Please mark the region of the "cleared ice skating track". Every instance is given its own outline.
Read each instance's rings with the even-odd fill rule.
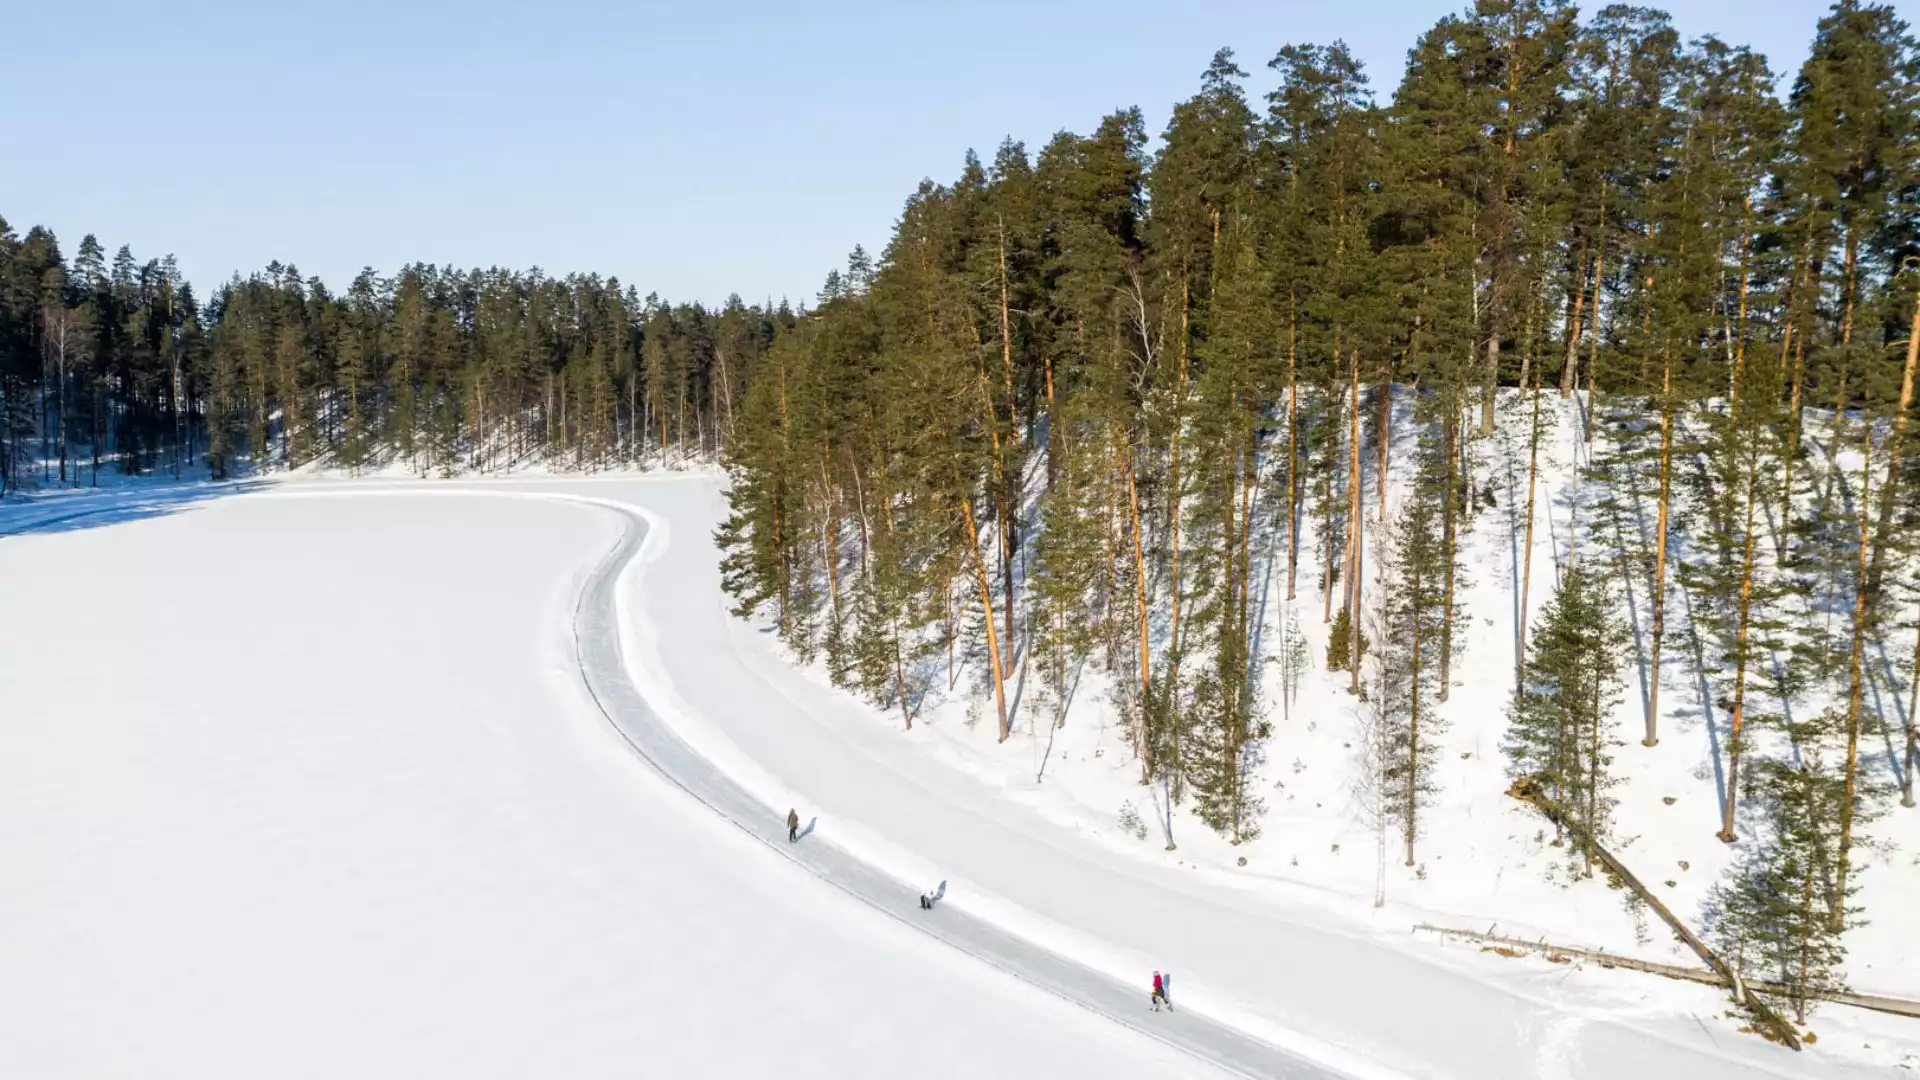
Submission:
[[[618,543],[597,566],[584,587],[575,616],[575,638],[583,679],[605,716],[636,753],[668,780],[757,840],[885,916],[907,924],[964,953],[1111,1020],[1241,1076],[1290,1080],[1331,1080],[1341,1075],[1191,1011],[1150,1012],[1143,984],[1127,984],[1041,948],[986,921],[949,906],[925,913],[917,905],[918,889],[904,884],[816,834],[795,845],[785,840],[785,822],[667,728],[636,688],[621,649],[618,587],[625,571],[636,563],[648,526],[639,515],[616,504],[600,503],[627,521]]]
[[[29,555],[28,561],[40,561],[43,551],[58,559],[74,558],[80,552],[141,550],[141,560],[165,562],[164,549],[206,538],[245,535],[263,547],[262,539],[280,535],[287,523],[312,519],[284,516],[279,510],[260,518],[262,504],[340,500],[342,504],[360,504],[354,513],[329,513],[322,519],[337,526],[343,539],[359,528],[391,519],[397,528],[412,528],[400,523],[420,521],[419,502],[455,496],[460,502],[490,503],[496,507],[512,498],[582,506],[583,504],[616,518],[621,528],[609,549],[585,576],[574,599],[571,659],[578,664],[578,676],[603,716],[647,768],[758,843],[842,894],[838,900],[830,890],[796,888],[805,881],[777,885],[790,871],[766,874],[767,867],[755,868],[755,845],[743,842],[706,845],[707,857],[732,863],[722,872],[703,873],[709,881],[687,884],[690,891],[705,890],[710,897],[706,919],[721,918],[712,890],[729,888],[727,878],[760,879],[747,888],[755,894],[786,895],[795,910],[784,912],[781,922],[807,919],[809,910],[832,917],[815,923],[821,941],[802,950],[801,956],[829,947],[826,943],[842,933],[853,932],[867,939],[861,951],[886,950],[885,941],[896,939],[891,965],[904,970],[918,966],[926,985],[927,1008],[936,1008],[935,1000],[963,1000],[974,985],[991,986],[1000,977],[1018,981],[995,995],[1006,999],[1000,1005],[1018,1010],[1028,987],[1058,998],[1064,1015],[1054,1020],[1058,1051],[1068,1056],[1045,1066],[1053,1074],[1073,1073],[1077,1068],[1105,1071],[1108,1075],[1182,1075],[1207,1070],[1210,1065],[1235,1076],[1322,1079],[1336,1074],[1191,1011],[1153,1013],[1148,1010],[1144,984],[1125,983],[1045,949],[960,908],[945,907],[927,914],[916,903],[918,891],[828,840],[834,823],[823,822],[821,830],[797,845],[788,845],[781,812],[772,811],[726,772],[683,740],[649,706],[623,653],[621,589],[624,582],[631,587],[629,571],[639,566],[650,530],[645,518],[625,503],[554,493],[488,489],[486,486],[405,487],[363,484],[285,489],[218,501],[225,509],[214,509],[206,519],[197,515],[171,515],[171,520],[140,526],[140,533],[124,523],[145,517],[150,507],[129,505],[133,500],[112,500],[112,505],[0,521],[0,537],[68,531],[88,524],[112,528],[90,528],[81,542],[61,540],[59,548],[43,547],[29,553],[26,548],[10,547],[8,552]],[[30,1016],[43,1014],[42,1032],[22,1039],[28,1028],[13,1029],[13,1036],[5,1035],[12,1025],[0,1019],[0,1043],[14,1042],[11,1048],[0,1046],[0,1060],[28,1070],[20,1075],[120,1075],[119,1065],[131,1055],[164,1074],[174,1066],[194,1061],[199,1075],[229,1075],[219,1059],[258,1059],[253,1056],[264,1042],[296,1040],[304,1023],[323,1022],[329,1013],[326,994],[319,994],[317,1000],[267,1014],[278,1017],[269,1024],[250,1023],[241,1016],[245,1007],[223,1009],[234,1023],[234,1037],[219,1053],[211,1054],[198,1016],[170,1019],[172,1005],[150,1011],[116,1038],[101,1041],[53,1039],[62,1049],[49,1051],[49,1018],[60,1026],[113,1027],[113,1016],[126,1017],[125,1006],[114,1003],[114,996],[83,988],[99,985],[91,957],[61,973],[70,988],[43,994],[17,1018],[24,1025]],[[81,924],[99,926],[104,911],[91,918],[43,894],[41,886],[24,877],[17,881],[0,872],[0,912],[13,912],[11,933],[0,932],[0,957],[20,962],[16,971],[61,965],[67,953],[56,939]],[[193,789],[201,780],[196,774],[202,770],[224,776],[260,773],[248,764],[260,750],[248,741],[245,732],[263,730],[258,715],[240,720],[247,727],[229,727],[224,707],[201,711],[207,723],[193,737],[196,746],[186,746],[163,777],[148,772],[141,778],[152,785],[149,799],[170,800],[178,797],[198,797]],[[383,782],[383,772],[416,769],[417,764],[396,764],[391,759],[396,752],[403,763],[409,760],[409,752],[424,749],[430,754],[438,718],[419,713],[421,746],[377,745],[349,730],[350,724],[310,727],[303,723],[292,728],[292,742],[273,744],[272,756],[289,777],[314,767],[306,732],[326,731],[331,743],[325,752],[366,761],[373,782]],[[272,806],[241,807],[253,798],[249,793],[225,791],[220,796],[230,813],[237,813],[265,835],[270,846],[322,844],[339,849],[343,869],[365,863],[366,855],[354,857],[356,841],[349,833],[314,832],[314,823],[306,820],[301,800],[288,798],[281,783],[278,797],[269,795]],[[63,834],[72,831],[78,805],[106,812],[111,796],[95,791],[94,771],[67,735],[71,773],[87,782],[68,786],[69,799],[60,805],[31,798],[13,809],[16,818],[44,829],[42,844],[50,858],[74,842]],[[438,1037],[414,1043],[414,1034],[400,1035],[389,1027],[351,1022],[335,1026],[327,1054],[377,1054],[398,1070],[411,1057],[413,1067],[446,1062]],[[177,946],[159,945],[155,957],[166,956],[166,961],[150,962],[123,954],[109,968],[129,975],[134,985],[144,985],[151,978],[164,978],[162,971],[175,970],[173,981],[183,996],[198,994],[199,971],[181,970],[184,956],[204,957],[204,950],[227,936],[216,917],[206,926],[185,927],[179,937],[193,945],[182,955]],[[116,869],[105,881],[85,872],[59,890],[83,889],[100,904],[147,903],[138,893],[124,893],[125,881],[119,879],[130,855],[118,851],[125,838],[114,836],[100,843],[103,864]],[[290,962],[282,971],[263,973],[247,966],[251,961],[239,954],[218,960],[210,968],[221,971],[220,983],[251,982],[260,992],[256,997],[275,996],[271,980],[279,976],[299,978],[310,992],[316,979],[312,963]],[[435,1022],[422,1017],[415,1022],[437,1024],[450,1036],[455,1015],[468,1016],[475,1023],[496,1025],[466,1048],[472,1054],[491,1044],[517,1045],[516,1025],[504,1015],[488,1020],[485,1005],[470,1010],[447,1000],[434,1012],[444,1017]],[[201,888],[229,896],[246,889],[237,878],[226,886],[215,885],[209,874],[183,876],[170,888],[164,904],[196,905]],[[695,836],[673,841],[671,857],[665,849],[640,856],[643,862],[657,860],[654,867],[661,872],[694,874],[700,867],[687,861],[681,849],[702,844]],[[162,864],[179,861],[170,851],[175,842],[195,843],[192,829],[173,830],[161,842],[145,841],[139,856]],[[471,764],[437,763],[464,778],[502,764],[510,773],[523,766],[495,760],[486,738],[475,740],[483,749]],[[978,1066],[990,1071],[1005,1071],[1004,1055],[997,1051],[970,1062],[972,1054],[947,1052],[945,1059],[957,1072]],[[880,989],[887,978],[850,995],[846,986],[827,984],[814,987],[827,1001],[846,997],[851,1001],[886,993]],[[145,927],[153,920],[143,914],[111,928],[125,941],[153,941],[155,938]],[[632,808],[588,797],[585,791],[567,813],[571,817]],[[901,948],[916,937],[913,930],[949,947],[951,960],[941,960],[938,947],[915,961],[916,950]],[[636,914],[667,929],[679,916],[674,914],[680,904],[669,900],[658,911],[643,908]],[[230,851],[214,857],[228,873],[258,873],[256,866],[247,865],[247,855]],[[421,701],[428,700],[442,676],[429,665],[414,683]],[[542,751],[546,766],[561,773],[571,767],[567,763],[569,748],[557,746]],[[486,932],[477,927],[475,937],[451,953],[474,956],[478,961],[484,954]],[[1130,1066],[1111,1072],[1115,1061],[1129,1061],[1123,1047],[1139,1035],[1161,1045],[1132,1052]],[[462,512],[458,517],[469,529],[502,520],[498,513]],[[125,714],[137,717],[127,733],[136,745],[153,727],[138,719],[139,706],[127,705]],[[33,710],[52,727],[38,730],[70,730],[71,723],[61,719],[58,709]],[[271,900],[260,900],[254,906],[273,910],[286,903],[274,882],[261,886]],[[406,948],[385,956],[368,956],[361,963],[409,965]],[[586,842],[589,848],[621,843],[617,838],[632,831],[623,824],[613,826],[606,837]],[[411,504],[415,508],[396,515],[367,512],[373,502]],[[28,992],[29,983],[9,986],[12,981],[0,976],[0,1002]],[[1117,1040],[1098,1039],[1103,1017],[1130,1031],[1132,1035],[1114,1031]],[[382,905],[342,892],[341,902],[368,910],[381,911]],[[460,976],[479,1002],[490,998],[484,983],[474,983],[472,974]],[[638,793],[641,803],[662,799],[678,803],[680,798],[665,788],[653,794]],[[486,1074],[503,1063],[497,1056],[487,1066],[469,1060],[470,1075]],[[716,970],[741,971],[738,959],[713,957]],[[523,979],[541,977],[530,972],[540,959],[518,959]],[[46,754],[51,778],[61,775],[60,753]],[[638,1016],[618,1028],[645,1032],[648,1021]],[[335,949],[338,963],[354,963],[355,949]],[[90,822],[76,834],[91,842],[101,838]],[[326,798],[331,779],[301,796]],[[1005,1050],[1013,1051],[1014,1032],[1006,1029],[1007,1017],[994,1029],[1011,1040]],[[460,689],[468,697],[492,692],[479,683]],[[425,886],[414,906],[431,905],[432,885]],[[236,511],[242,516],[230,520],[242,524],[242,532],[234,535],[225,515]],[[580,1012],[605,1014],[606,1008],[580,1001]],[[884,915],[887,929],[876,934],[873,929],[860,930]],[[846,909],[845,916],[817,911],[818,903]],[[846,1036],[844,1028],[838,1036],[831,1027],[821,1029],[821,1037],[835,1041]],[[30,602],[35,596],[30,590],[14,589],[9,595]],[[499,851],[506,862],[481,854],[504,872],[512,858]],[[200,747],[219,750],[220,759],[199,758]],[[444,867],[423,865],[417,872],[432,878]],[[327,663],[325,649],[312,653],[308,663]],[[438,979],[431,964],[417,972],[422,979]],[[583,1045],[571,1057],[599,1060]],[[607,904],[618,906],[624,890],[608,893]],[[704,992],[687,987],[691,1001],[683,1003],[682,1012]],[[430,619],[408,632],[431,634]],[[565,871],[546,866],[526,869],[538,877],[543,871]],[[1034,1023],[1045,1023],[1034,1015],[1033,1002],[1023,1007]],[[497,792],[490,797],[498,812],[513,813],[511,808],[499,808]],[[478,598],[463,603],[462,610],[484,605]],[[972,970],[957,980],[951,966]],[[418,807],[396,807],[394,812],[411,815]],[[957,1035],[968,1027],[955,1013]],[[38,739],[30,723],[19,733]],[[404,1027],[405,1015],[390,1015],[393,1023]],[[593,866],[581,866],[578,872],[591,875],[598,871]],[[237,967],[250,971],[238,979],[230,972]],[[844,904],[848,896],[871,910]],[[1053,1054],[1028,1059],[1036,1067]],[[57,541],[45,534],[38,543],[49,546]],[[760,973],[787,980],[786,971]],[[701,814],[699,806],[687,803],[687,813]],[[219,600],[210,601],[210,612],[220,612]],[[0,593],[12,577],[0,576]],[[743,890],[737,880],[728,899]],[[595,1038],[624,1038],[597,1031]],[[142,602],[139,598],[121,598],[115,603]],[[307,1060],[306,1070],[318,1068],[317,1060]],[[555,1063],[558,1075],[572,1071]],[[253,598],[236,589],[243,603]],[[256,577],[260,568],[242,569]],[[209,996],[219,998],[226,990],[213,991]],[[500,663],[499,655],[481,663]],[[807,971],[807,960],[794,958]],[[277,931],[263,931],[268,941]],[[99,734],[110,739],[114,736],[103,729]],[[605,969],[596,978],[613,976]],[[328,931],[314,936],[324,942]],[[459,706],[440,711],[459,713]],[[474,716],[483,725],[491,719]],[[247,662],[230,656],[227,662]],[[22,866],[36,865],[29,857]]]
[[[571,624],[591,568],[612,548],[631,553],[628,521],[587,505],[438,497],[421,485],[385,499],[306,500],[319,484],[273,496],[211,494],[190,512],[147,513],[120,504],[89,520],[0,512],[0,896],[0,1077],[177,1077],[602,1077],[628,1074],[845,1080],[908,1076],[1202,1077],[1220,1070],[881,918],[711,814],[622,745],[584,692]]]

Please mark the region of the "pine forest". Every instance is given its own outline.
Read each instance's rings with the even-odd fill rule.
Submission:
[[[1912,826],[1920,752],[1920,449],[1911,424],[1920,351],[1920,45],[1891,7],[1841,0],[1819,22],[1797,70],[1713,35],[1684,40],[1664,12],[1621,4],[1585,11],[1553,0],[1481,0],[1419,34],[1388,97],[1341,43],[1280,46],[1257,78],[1223,47],[1156,137],[1132,108],[1032,147],[1010,140],[911,193],[877,256],[857,248],[808,304],[671,304],[609,278],[420,266],[362,274],[338,292],[278,262],[198,297],[169,261],[0,225],[0,470],[8,490],[203,467],[213,479],[304,467],[442,475],[507,468],[725,467],[724,581],[736,614],[771,625],[788,650],[910,731],[956,701],[998,742],[1032,747],[1036,779],[1067,732],[1097,716],[1119,730],[1134,825],[1171,849],[1203,839],[1254,857],[1288,841],[1302,771],[1336,775],[1364,828],[1375,900],[1441,874],[1427,853],[1444,831],[1524,832],[1551,887],[1645,913],[1638,890],[1606,889],[1660,829],[1716,853],[1712,880],[1672,890],[1672,863],[1640,872],[1714,948],[1798,1021],[1843,983],[1850,943],[1915,925],[1913,870],[1885,839]],[[1705,795],[1680,801],[1655,777],[1691,775]],[[1204,826],[1176,836],[1174,811]]]

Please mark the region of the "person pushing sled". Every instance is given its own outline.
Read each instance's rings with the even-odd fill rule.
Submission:
[[[1153,1011],[1159,1011],[1163,1005],[1171,1012],[1172,1008],[1168,991],[1170,980],[1170,975],[1164,976],[1158,971],[1154,971],[1152,979],[1152,990],[1150,1002]]]

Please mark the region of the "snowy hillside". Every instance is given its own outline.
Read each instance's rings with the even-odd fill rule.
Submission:
[[[1491,496],[1460,541],[1461,648],[1453,665],[1449,699],[1433,708],[1443,723],[1436,792],[1408,867],[1397,829],[1384,840],[1368,822],[1364,776],[1365,708],[1348,690],[1348,676],[1326,670],[1329,603],[1310,564],[1319,526],[1307,518],[1297,599],[1285,600],[1285,534],[1273,527],[1256,536],[1255,588],[1263,705],[1272,724],[1254,786],[1267,807],[1257,839],[1233,846],[1179,805],[1167,814],[1163,789],[1146,786],[1103,673],[1089,667],[1058,730],[1021,696],[1031,674],[1017,663],[1009,671],[1014,737],[997,741],[991,694],[963,669],[948,693],[943,682],[904,743],[985,783],[1033,813],[1154,866],[1203,869],[1216,885],[1285,906],[1310,901],[1379,931],[1409,932],[1416,923],[1481,931],[1696,968],[1701,965],[1653,916],[1600,874],[1586,879],[1567,870],[1568,853],[1541,815],[1507,795],[1509,764],[1502,752],[1514,679],[1529,454],[1524,396],[1508,393],[1499,432],[1474,447],[1471,489]],[[1671,569],[1656,747],[1641,746],[1648,682],[1646,581],[1607,564],[1613,598],[1632,639],[1613,719],[1617,727],[1614,851],[1668,907],[1697,929],[1727,868],[1751,846],[1758,819],[1744,817],[1742,843],[1719,841],[1728,730],[1712,643],[1691,621],[1696,597]],[[1887,811],[1864,828],[1871,843],[1857,859],[1861,921],[1846,931],[1845,979],[1855,992],[1920,999],[1920,812],[1897,807],[1898,793],[1877,799]],[[1543,396],[1549,427],[1541,448],[1528,608],[1536,620],[1552,594],[1556,570],[1584,547],[1593,559],[1621,520],[1602,515],[1608,486],[1584,471],[1593,459],[1582,435],[1581,400]],[[1822,1047],[1858,1060],[1920,1068],[1920,1021],[1829,1005],[1810,1023]],[[1910,673],[1896,642],[1874,673],[1874,704],[1884,718],[1862,749],[1862,773],[1884,790],[1897,782]],[[1628,997],[1636,1011],[1696,1013],[1730,1036],[1745,1021],[1717,1018],[1726,1004],[1717,992],[1640,974],[1585,972],[1572,979]],[[1387,487],[1387,520],[1404,497],[1413,449],[1407,399],[1400,399]],[[1305,672],[1294,695],[1285,693],[1289,626],[1304,639]],[[1547,963],[1488,955],[1474,963],[1529,980]],[[1372,451],[1364,455],[1368,530],[1379,532]],[[1674,566],[1703,557],[1677,527],[1671,543]],[[899,729],[900,715],[839,698],[866,711],[874,728]],[[1748,732],[1756,754],[1783,753],[1779,737]],[[1410,946],[1437,952],[1464,948],[1424,934]],[[1844,490],[1847,477],[1828,468],[1813,483]],[[1823,468],[1818,425],[1809,423],[1815,468]],[[1378,578],[1368,577],[1367,605],[1383,594]],[[808,669],[816,684],[829,682],[824,662]],[[1651,505],[1635,511],[1651,536]],[[1808,619],[1811,598],[1792,601]],[[1372,910],[1377,884],[1386,907]],[[1857,474],[1857,459],[1836,459]]]

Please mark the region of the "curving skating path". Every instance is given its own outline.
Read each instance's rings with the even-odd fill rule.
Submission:
[[[896,919],[996,968],[1134,1030],[1241,1076],[1290,1080],[1330,1080],[1341,1075],[1191,1011],[1150,1013],[1143,990],[1064,958],[964,911],[945,906],[929,915],[918,910],[916,890],[818,836],[793,845],[786,842],[781,821],[735,781],[673,733],[651,709],[633,681],[621,647],[618,588],[626,571],[635,565],[649,526],[639,514],[616,504],[594,500],[628,522],[616,546],[602,559],[583,587],[573,624],[582,679],[609,722],[643,760],[669,781],[755,839],[888,918]]]

